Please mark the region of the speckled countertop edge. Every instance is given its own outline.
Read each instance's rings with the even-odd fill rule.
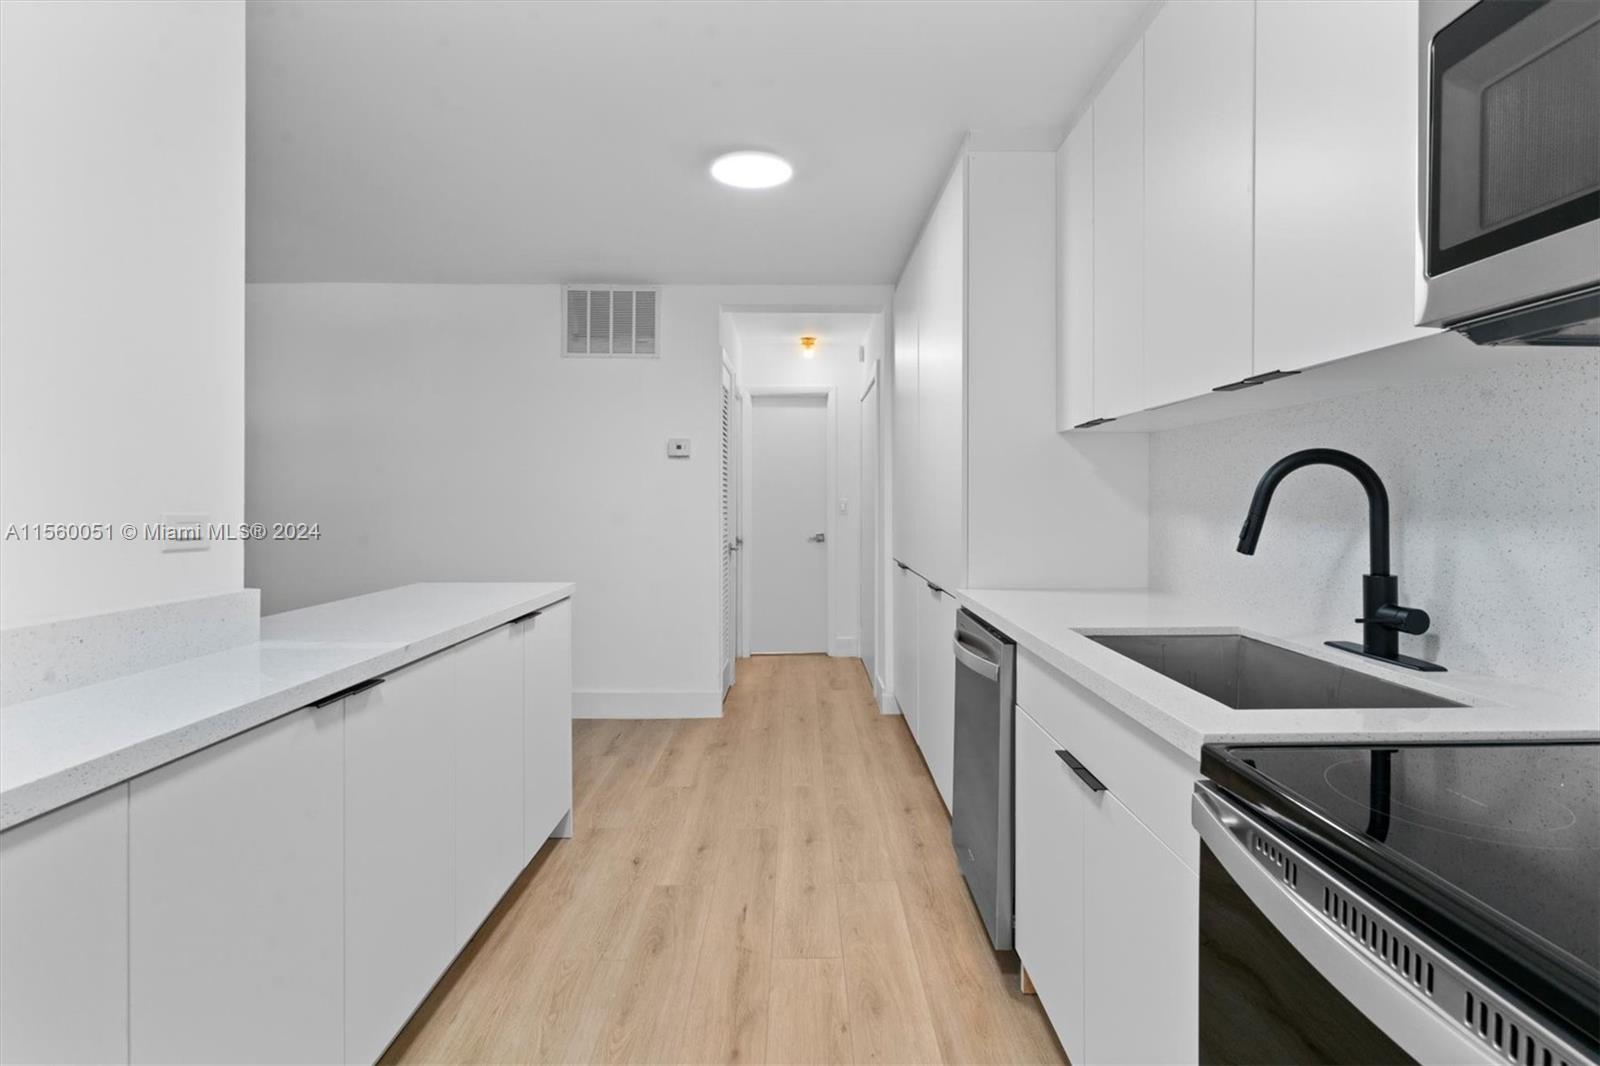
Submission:
[[[1324,648],[1311,638],[1292,638],[1223,621],[1226,616],[1194,603],[1146,590],[1033,592],[964,589],[955,593],[960,603],[1016,640],[1019,646],[1195,761],[1205,743],[1232,741],[1266,742],[1489,739],[1600,738],[1600,710],[1591,702],[1531,687],[1461,674],[1415,675]],[[1241,634],[1405,686],[1438,694],[1468,706],[1441,708],[1287,710],[1235,710],[1193,691],[1089,639],[1086,633],[1168,633]]]
[[[125,715],[131,692],[138,701],[150,699],[146,689],[175,691],[239,662],[226,687],[253,689],[259,694],[197,709],[130,741],[110,740],[86,757],[52,758],[49,737],[30,736],[31,747],[45,752],[35,767],[10,768],[7,777],[18,782],[0,788],[0,832],[307,706],[350,686],[394,670],[573,595],[571,583],[464,583],[404,586],[364,598],[374,618],[382,616],[386,597],[399,598],[424,594],[438,601],[449,621],[436,627],[423,622],[410,640],[392,641],[364,639],[358,627],[336,640],[297,639],[292,628],[276,627],[281,635],[253,644],[0,709],[0,736],[4,735],[5,719],[27,715],[51,723],[58,717],[63,731],[61,749],[95,748],[95,712],[83,713],[83,705],[103,698],[109,713]],[[285,681],[271,677],[258,666],[254,677],[247,676],[250,659],[294,659],[300,650],[336,661],[330,669],[314,667]],[[469,600],[473,605],[467,617],[449,610],[453,599]],[[294,613],[314,624],[318,607]],[[336,601],[322,606],[330,612],[354,601]]]

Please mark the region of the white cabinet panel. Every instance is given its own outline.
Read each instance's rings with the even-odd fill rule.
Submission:
[[[1256,63],[1255,316],[1254,372],[1300,368],[1433,333],[1414,327],[1415,216],[1418,121],[1417,54],[1417,5],[1389,0],[1274,0],[1257,4]]]
[[[571,825],[559,826],[572,807],[572,609],[570,599],[550,606],[520,626],[523,647],[524,785],[523,851],[520,864],[525,864],[560,827],[570,836]]]
[[[465,945],[521,869],[524,844],[523,817],[525,803],[523,773],[524,749],[523,635],[519,626],[502,626],[446,651],[453,682],[442,722],[452,731],[455,762],[455,941],[458,948]]]
[[[1015,940],[1017,951],[1070,1061],[1084,1062],[1083,878],[1085,790],[1055,753],[1060,746],[1019,706],[1015,719]]]
[[[958,605],[955,598],[921,582],[918,597],[918,720],[917,739],[930,773],[947,809],[951,806],[953,790],[955,668],[952,647]]]
[[[124,1062],[128,1061],[128,787],[119,785],[0,834],[0,1063]]]
[[[1095,418],[1094,381],[1094,112],[1092,106],[1067,136],[1057,157],[1060,296],[1058,306],[1058,430],[1068,429]]]
[[[966,331],[966,167],[964,158],[946,185],[925,230],[919,251],[917,437],[914,511],[916,555],[906,561],[936,583],[953,588],[966,584],[965,458],[966,418],[964,386]]]
[[[452,674],[447,652],[389,674],[382,685],[346,699],[346,863],[345,908],[346,994],[345,1059],[357,1062],[374,1062],[455,954],[453,765],[448,716],[451,704]]]
[[[1144,284],[1144,47],[1141,39],[1113,74],[1094,103],[1093,147],[1094,201],[1093,205],[1094,291],[1094,388],[1096,417],[1113,417],[1142,409],[1145,405]]]
[[[129,802],[130,1045],[133,1062],[329,1062],[341,1057],[343,1040],[343,705],[295,712],[132,781]]]
[[[894,695],[906,723],[914,737],[919,736],[918,691],[919,680],[918,661],[918,629],[920,601],[925,585],[921,578],[904,567],[897,565],[894,571]]]
[[[1142,406],[1157,406],[1204,393],[1252,374],[1252,235],[1254,4],[1251,0],[1188,0],[1163,7],[1144,37],[1144,336],[1146,383]]]
[[[893,364],[891,466],[893,516],[891,553],[895,559],[910,564],[921,556],[916,518],[919,498],[918,465],[918,343],[919,337],[918,294],[921,272],[920,245],[907,264],[894,294],[892,360]]]
[[[1194,1063],[1198,1053],[1198,877],[1110,793],[1101,791],[1089,804],[1085,817],[1084,882],[1084,1011],[1087,1027],[1083,1061],[1094,1063]]]

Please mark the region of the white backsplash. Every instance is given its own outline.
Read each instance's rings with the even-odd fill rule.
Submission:
[[[1368,570],[1365,495],[1350,474],[1322,466],[1291,473],[1276,492],[1255,557],[1236,554],[1236,539],[1256,482],[1272,462],[1299,448],[1332,446],[1370,462],[1387,485],[1391,501],[1393,558],[1402,603],[1429,611],[1434,627],[1425,637],[1402,637],[1402,649],[1461,671],[1498,676],[1591,699],[1600,693],[1600,352],[1582,350],[1541,358],[1508,357],[1506,366],[1466,377],[1345,397],[1300,407],[1152,434],[1150,441],[1151,587],[1238,608],[1289,633],[1319,632],[1330,638],[1359,639],[1360,576]]]

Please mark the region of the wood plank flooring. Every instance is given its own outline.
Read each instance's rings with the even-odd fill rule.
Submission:
[[[575,837],[546,846],[384,1056],[388,1062],[915,1063],[1054,1063],[1066,1061],[1035,999],[1019,994],[1017,973],[1002,968],[966,895],[949,846],[949,820],[904,721],[878,713],[860,660],[784,655],[742,660],[721,720],[578,721],[574,738]]]

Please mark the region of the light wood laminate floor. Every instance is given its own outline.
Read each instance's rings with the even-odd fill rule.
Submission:
[[[806,1062],[971,1063],[1065,1061],[1040,1008],[991,950],[953,860],[946,813],[904,721],[878,714],[861,661],[810,655],[743,659],[721,719],[575,722],[575,837],[547,845],[388,1050],[386,1062]]]

